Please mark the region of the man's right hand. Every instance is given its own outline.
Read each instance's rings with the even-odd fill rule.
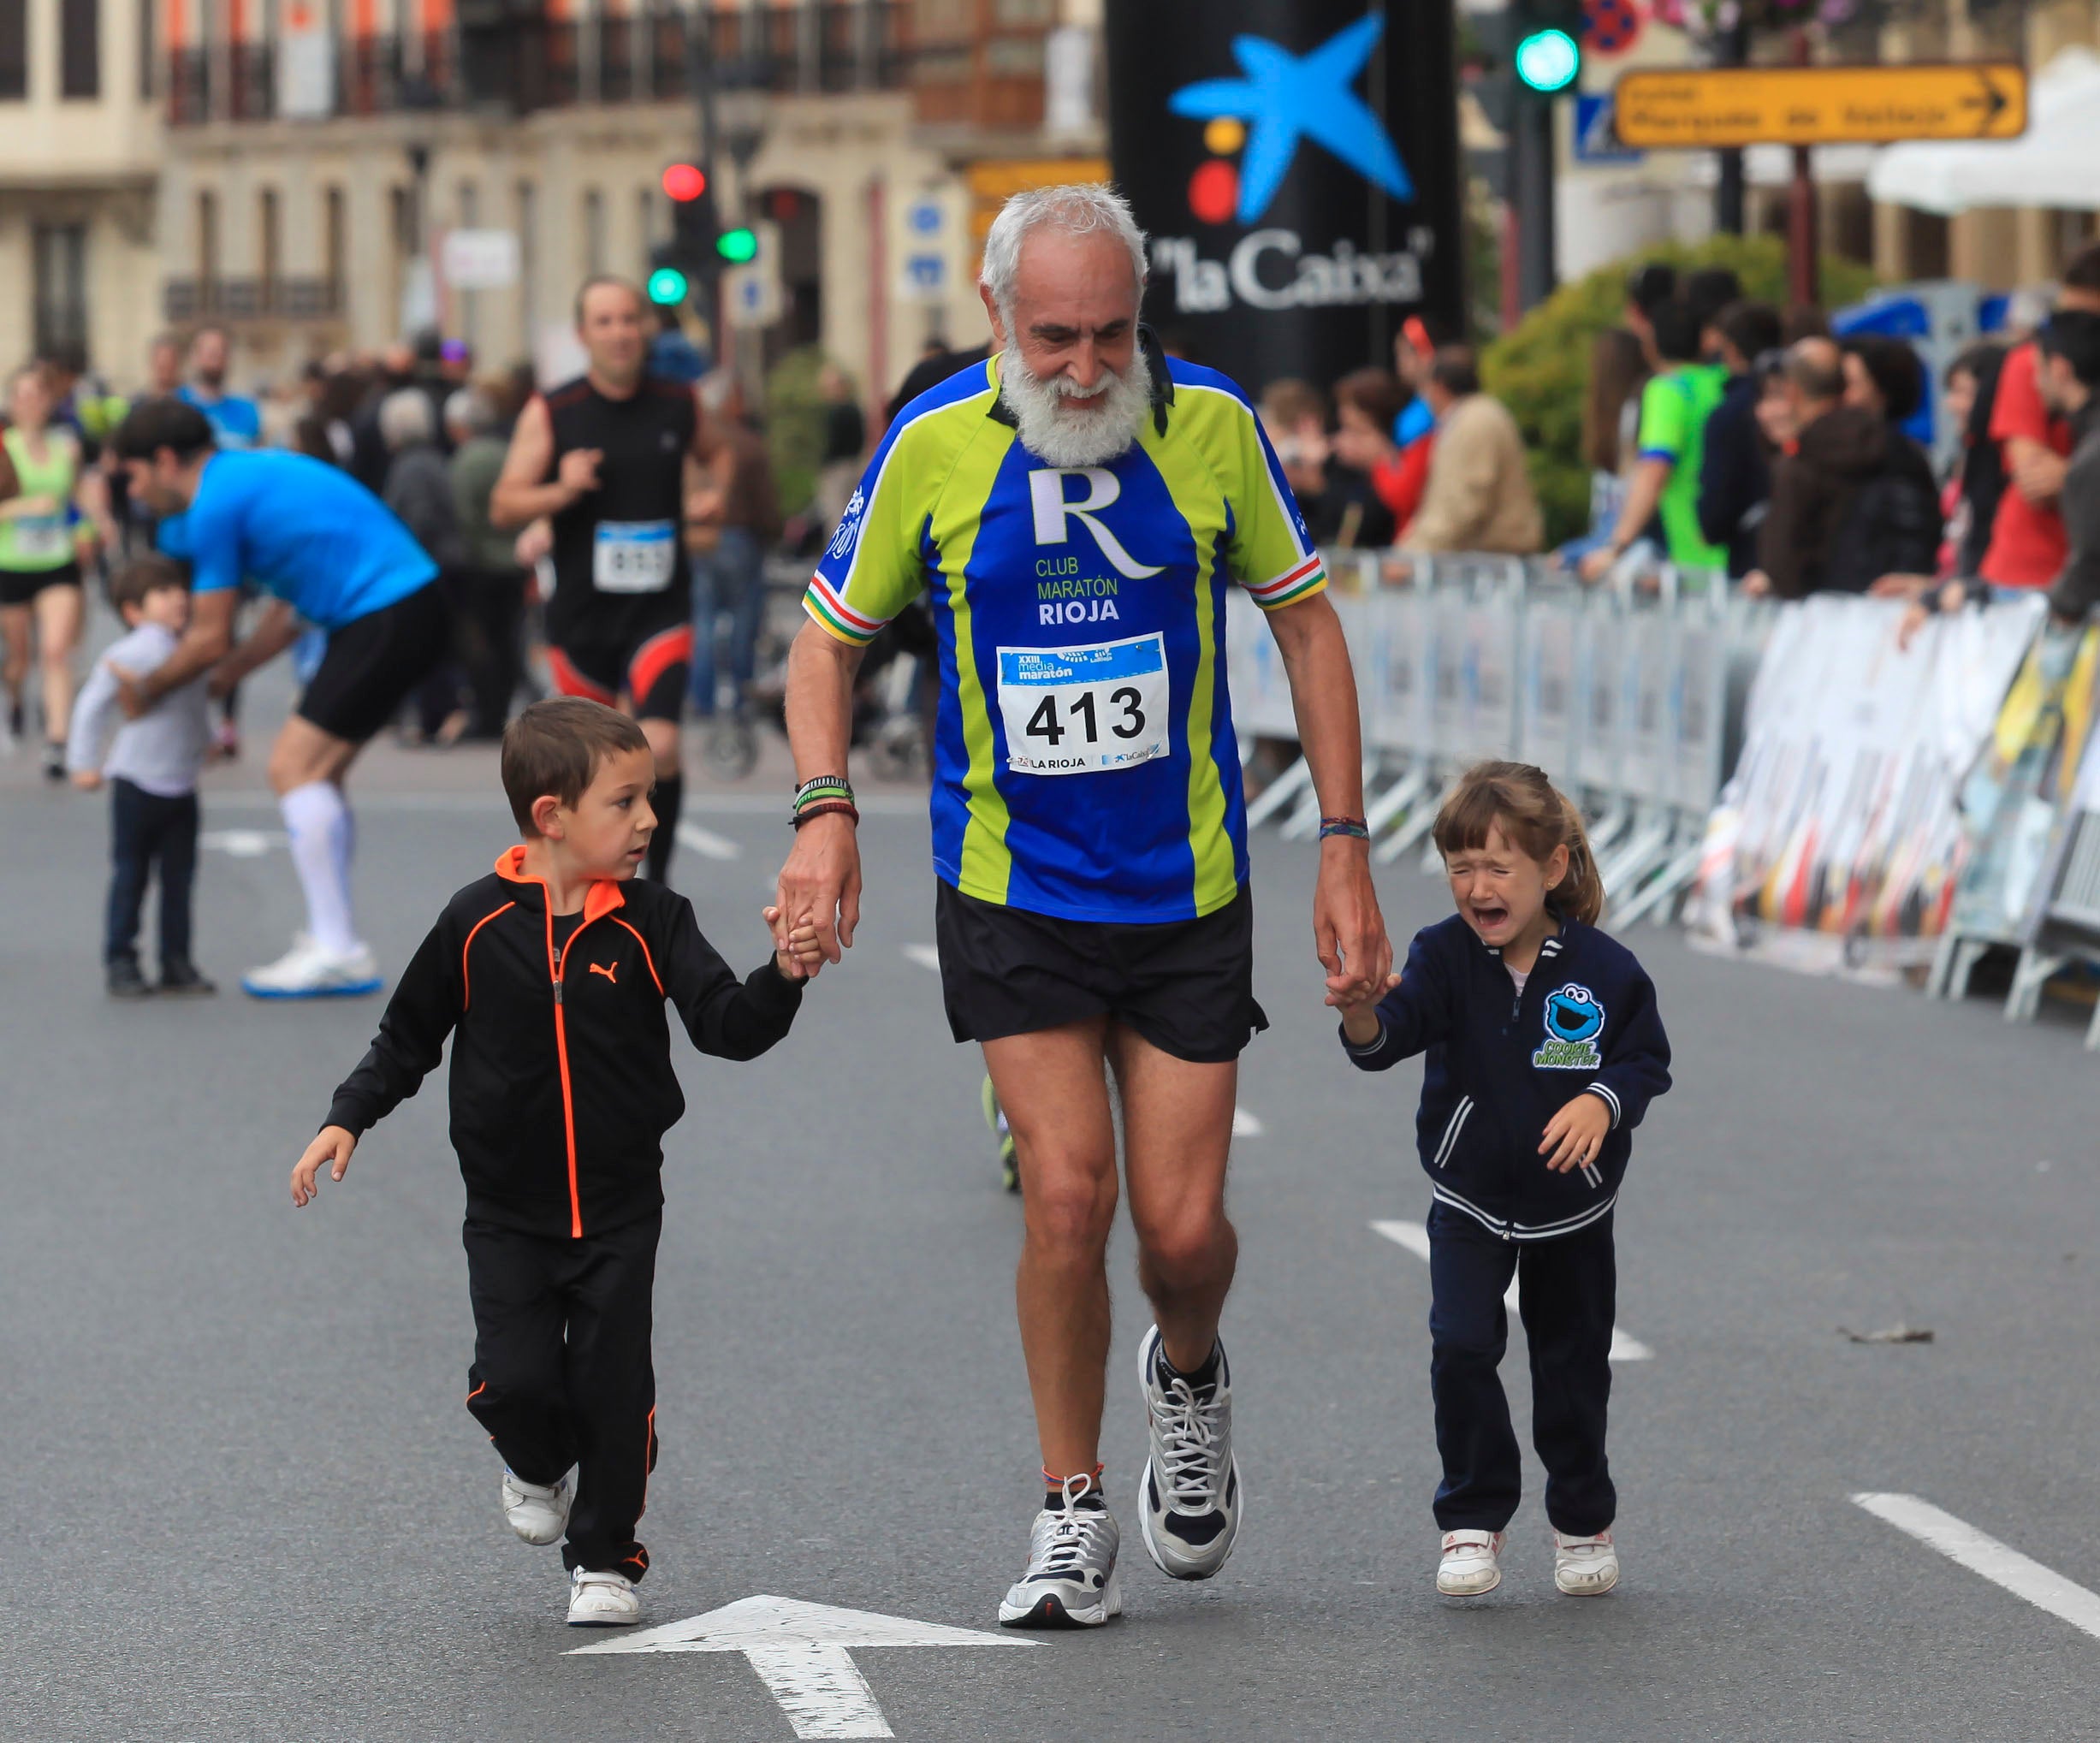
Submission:
[[[562,455],[558,470],[558,482],[572,500],[600,489],[598,469],[603,457],[602,449],[572,449]]]
[[[851,947],[858,921],[862,877],[856,825],[851,817],[840,812],[812,818],[799,831],[778,880],[774,925],[776,949],[788,949],[791,929],[806,921],[815,923],[824,962],[839,963],[844,949]]]

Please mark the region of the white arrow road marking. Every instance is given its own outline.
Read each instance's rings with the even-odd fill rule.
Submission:
[[[1956,1562],[2088,1634],[2100,1638],[2100,1597],[1922,1499],[1905,1494],[1864,1492],[1851,1496],[1852,1502]]]
[[[739,843],[713,832],[690,820],[682,820],[678,826],[675,834],[679,842],[704,857],[718,861],[733,861],[740,858],[743,850]]]
[[[696,1617],[578,1648],[569,1655],[676,1652],[743,1653],[786,1712],[798,1738],[884,1738],[894,1736],[851,1654],[851,1649],[881,1646],[1035,1646],[1038,1641],[757,1594]]]
[[[222,851],[234,857],[248,858],[262,857],[286,839],[282,833],[249,829],[226,829],[202,832],[198,838],[199,845],[205,849]]]
[[[940,958],[937,946],[929,944],[912,943],[902,946],[902,952],[910,960],[922,967],[937,973],[940,969]]]
[[[1265,1135],[1266,1128],[1262,1122],[1249,1110],[1236,1105],[1231,1135],[1236,1137],[1258,1137]]]
[[[1421,1224],[1396,1220],[1373,1220],[1369,1226],[1376,1232],[1427,1262],[1431,1255],[1427,1228]],[[1654,1353],[1651,1348],[1615,1325],[1609,1356],[1611,1361],[1623,1362],[1652,1360]],[[1507,1311],[1521,1319],[1518,1286],[1514,1280],[1504,1296]]]

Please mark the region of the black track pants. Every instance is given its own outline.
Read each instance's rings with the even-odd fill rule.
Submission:
[[[1437,1438],[1444,1472],[1433,1509],[1439,1530],[1503,1530],[1515,1514],[1520,1496],[1520,1455],[1498,1368],[1506,1349],[1509,1326],[1503,1298],[1513,1275],[1517,1279],[1533,1380],[1534,1445],[1546,1472],[1545,1508],[1551,1525],[1566,1535],[1592,1535],[1611,1527],[1617,1510],[1605,1449],[1616,1272],[1612,1216],[1569,1236],[1531,1242],[1504,1242],[1462,1213],[1439,1203],[1428,1218],[1432,1278],[1432,1379]]]
[[[553,1485],[574,1466],[578,1478],[564,1549],[565,1566],[641,1576],[648,1567],[648,1554],[635,1537],[656,1453],[651,1343],[653,1275],[661,1219],[661,1212],[609,1231],[574,1239],[546,1238],[469,1220],[463,1230],[477,1337],[467,1403],[514,1474],[533,1484]]]

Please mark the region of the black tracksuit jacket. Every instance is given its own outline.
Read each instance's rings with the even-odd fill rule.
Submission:
[[[1600,1219],[1611,1210],[1630,1157],[1630,1136],[1653,1099],[1670,1088],[1670,1049],[1649,978],[1629,951],[1603,931],[1569,919],[1544,943],[1520,996],[1497,948],[1487,945],[1456,915],[1415,935],[1400,983],[1379,1003],[1379,1036],[1360,1048],[1341,1035],[1350,1060],[1363,1070],[1381,1070],[1420,1052],[1427,1054],[1416,1129],[1419,1157],[1438,1201],[1504,1240],[1538,1241],[1573,1233]],[[1564,1174],[1549,1171],[1539,1150],[1545,1124],[1565,1103],[1587,1092],[1609,1108],[1611,1124],[1592,1165]]]
[[[786,1035],[800,1004],[802,985],[780,975],[770,958],[741,983],[701,934],[688,900],[655,881],[601,881],[590,888],[580,923],[557,952],[544,883],[524,876],[522,846],[500,857],[493,872],[456,893],[403,974],[366,1057],[337,1090],[326,1121],[360,1135],[418,1088],[454,1029],[450,1084],[450,1133],[466,1183],[469,1218],[541,1236],[581,1238],[644,1217],[661,1206],[662,1135],[685,1112],[671,1059],[666,1005],[674,1005],[697,1048],[718,1057],[744,1060],[764,1052]]]

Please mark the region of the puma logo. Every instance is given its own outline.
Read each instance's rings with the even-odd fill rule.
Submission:
[[[617,984],[616,973],[617,963],[608,965],[592,963],[589,966],[590,972],[602,975],[611,982]]]

